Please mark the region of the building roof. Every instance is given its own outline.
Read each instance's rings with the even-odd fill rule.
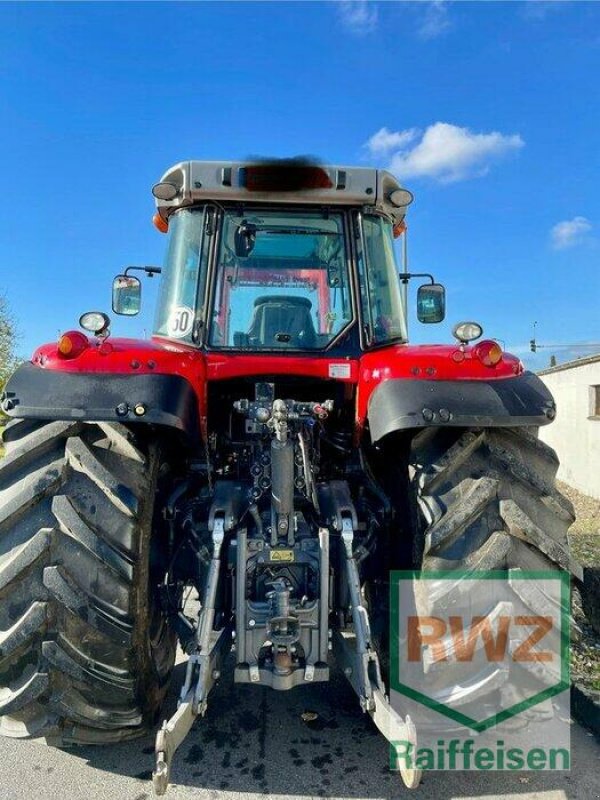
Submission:
[[[591,364],[600,362],[600,353],[583,357],[541,370],[536,373],[539,375],[543,375],[550,374]]]

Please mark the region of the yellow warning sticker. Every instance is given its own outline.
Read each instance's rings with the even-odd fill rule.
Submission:
[[[270,562],[294,562],[295,559],[293,550],[285,549],[279,549],[270,551]]]

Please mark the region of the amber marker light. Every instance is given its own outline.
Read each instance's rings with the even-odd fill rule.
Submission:
[[[478,343],[474,348],[474,353],[475,355],[481,363],[488,367],[494,367],[501,361],[503,353],[501,346],[496,341],[490,340],[485,340]]]
[[[397,238],[406,232],[407,228],[406,223],[402,220],[395,224],[393,228],[393,238]]]
[[[161,215],[157,211],[152,218],[152,222],[157,230],[162,233],[167,233],[169,228],[168,221],[164,220]]]
[[[80,355],[89,345],[89,341],[85,335],[77,331],[68,331],[60,337],[57,348],[59,356],[64,359],[73,359]]]

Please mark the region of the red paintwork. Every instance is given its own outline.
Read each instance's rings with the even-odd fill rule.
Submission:
[[[120,338],[101,341],[90,339],[90,346],[74,359],[59,357],[56,344],[47,344],[37,349],[31,361],[44,369],[82,373],[133,374],[145,373],[172,374],[185,377],[196,390],[203,430],[206,425],[206,387],[208,382],[257,375],[292,375],[318,379],[329,379],[330,365],[349,365],[349,377],[336,379],[356,388],[356,433],[362,430],[366,418],[369,396],[382,381],[397,378],[410,378],[424,380],[488,380],[514,377],[524,371],[522,363],[515,357],[506,353],[496,367],[486,367],[475,356],[473,347],[467,345],[462,352],[458,345],[415,345],[399,344],[364,353],[358,358],[302,355],[239,354],[212,352],[206,353],[188,345],[156,337],[150,341]]]
[[[508,378],[521,374],[524,370],[522,362],[514,356],[504,353],[501,361],[494,367],[486,367],[475,356],[473,346],[466,346],[462,351],[458,345],[407,345],[401,344],[366,353],[360,359],[360,371],[357,391],[356,418],[357,429],[361,431],[366,417],[369,397],[376,387],[383,381],[396,378],[416,378],[424,380],[486,380]]]

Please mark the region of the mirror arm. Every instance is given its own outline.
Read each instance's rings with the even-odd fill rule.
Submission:
[[[138,271],[145,272],[148,277],[152,277],[156,274],[161,274],[163,268],[152,266],[130,266],[125,269],[123,274],[126,276],[128,275],[130,271]]]
[[[432,274],[426,273],[399,273],[400,280],[403,284],[407,284],[411,278],[420,277],[425,277],[429,279],[432,285],[436,283]]]

